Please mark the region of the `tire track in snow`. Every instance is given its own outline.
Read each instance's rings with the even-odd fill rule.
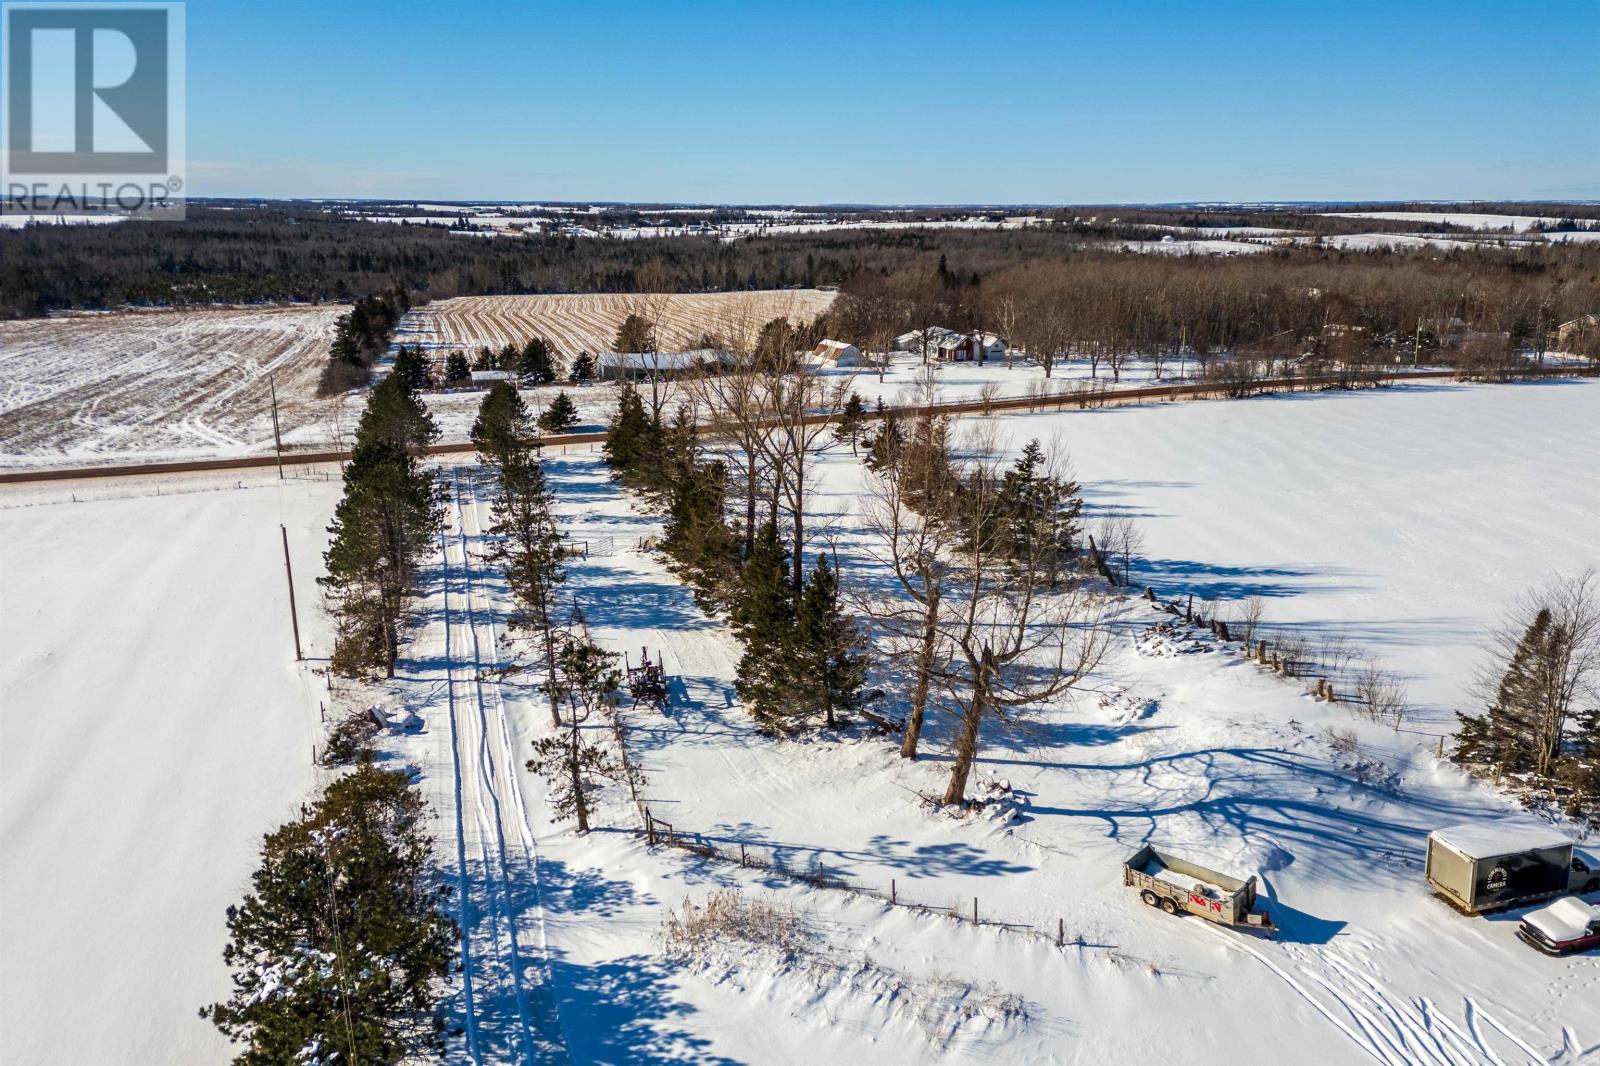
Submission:
[[[497,761],[504,768],[510,808],[515,814],[514,826],[521,846],[519,865],[533,891],[533,909],[537,928],[541,983],[540,1005],[543,1016],[539,1028],[545,1039],[547,1056],[557,1061],[571,1061],[554,992],[554,971],[551,963],[537,840],[529,821],[502,692],[497,679],[486,684],[493,697],[495,736],[498,742]],[[459,467],[453,474],[469,606],[475,592],[464,514],[471,511],[474,529],[470,535],[483,539],[484,527],[475,489],[468,492],[472,502],[468,509],[461,505],[461,481]],[[484,660],[474,621],[473,646],[480,717],[486,717],[483,704]],[[501,866],[509,884],[515,873],[508,864],[502,809],[496,796],[497,833]],[[483,623],[488,632],[490,677],[497,678],[500,662],[492,616]],[[514,937],[512,949],[521,955]],[[516,969],[520,982],[521,964]]]
[[[503,730],[491,729],[467,524],[459,470],[452,472],[449,493],[454,509],[454,537],[442,536],[446,643],[446,691],[451,722],[457,799],[458,861],[465,868],[467,851],[473,850],[479,871],[475,877],[467,866],[467,891],[462,907],[463,917],[474,918],[472,896],[482,899],[476,922],[464,928],[464,961],[475,967],[466,1000],[470,1052],[475,1062],[569,1061],[549,990],[548,958],[541,943],[544,964],[540,1018],[536,1024],[528,992],[524,986],[520,923],[522,909],[516,898],[517,883],[506,842],[506,812],[500,796],[501,781],[515,781],[516,771]],[[513,1030],[504,1048],[485,1046],[496,1033],[484,1031],[484,1015],[492,1009],[498,1014],[510,1007]],[[477,831],[469,834],[464,808],[469,795],[474,808],[470,825]],[[535,909],[542,935],[543,914],[535,880]],[[483,999],[491,981],[499,1004]],[[495,705],[504,718],[497,692]]]

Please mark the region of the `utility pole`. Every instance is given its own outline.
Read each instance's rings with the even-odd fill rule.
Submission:
[[[288,585],[289,601],[297,662],[304,661],[299,632],[295,597],[287,538],[286,527],[280,523],[280,531],[282,538],[284,560]]]
[[[280,427],[275,389],[275,378],[269,374],[269,386],[271,390],[272,416],[277,463],[280,480],[284,480],[284,474],[282,462]]]

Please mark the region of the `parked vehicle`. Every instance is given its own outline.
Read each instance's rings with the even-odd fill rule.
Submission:
[[[1274,928],[1268,909],[1256,910],[1258,880],[1253,876],[1245,880],[1204,867],[1146,844],[1124,863],[1124,884],[1138,889],[1143,902],[1171,914],[1192,913],[1222,925],[1258,927],[1270,936]]]
[[[1429,835],[1425,877],[1442,897],[1469,915],[1542,901],[1571,892],[1600,891],[1600,866],[1591,856],[1575,851],[1572,842],[1557,829],[1532,817],[1514,816],[1436,830]]]
[[[1568,896],[1542,908],[1529,912],[1522,920],[1517,933],[1520,939],[1541,952],[1554,956],[1600,948],[1600,906],[1587,903],[1576,896]]]

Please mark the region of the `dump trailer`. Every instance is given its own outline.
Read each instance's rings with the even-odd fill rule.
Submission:
[[[1600,875],[1582,855],[1575,855],[1572,841],[1552,826],[1532,817],[1513,816],[1435,830],[1429,835],[1425,871],[1427,880],[1441,897],[1468,915],[1537,902],[1572,891],[1585,892],[1600,888]]]
[[[1257,880],[1254,876],[1244,879],[1210,869],[1146,844],[1124,863],[1124,885],[1137,889],[1144,903],[1173,915],[1192,913],[1222,925],[1258,928],[1270,935],[1275,928],[1268,909],[1257,910]]]

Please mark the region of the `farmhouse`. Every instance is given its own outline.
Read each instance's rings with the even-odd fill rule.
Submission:
[[[1553,333],[1554,346],[1559,349],[1565,349],[1570,345],[1574,345],[1600,331],[1600,314],[1587,314],[1560,324]]]
[[[935,326],[900,334],[893,342],[893,347],[897,350],[923,354],[925,343],[931,351],[942,340],[960,335],[955,331],[944,327]]]
[[[678,377],[709,367],[731,366],[733,359],[729,352],[715,349],[697,349],[683,352],[634,352],[630,353],[602,352],[596,361],[596,374],[602,380],[642,380]]]
[[[818,343],[809,356],[811,361],[820,365],[829,365],[839,367],[853,367],[866,364],[867,359],[859,348],[853,344],[841,341],[824,339]]]
[[[999,337],[991,333],[976,334],[954,334],[941,338],[932,349],[942,362],[971,362],[980,363],[1004,359],[1006,354],[1006,345]]]

